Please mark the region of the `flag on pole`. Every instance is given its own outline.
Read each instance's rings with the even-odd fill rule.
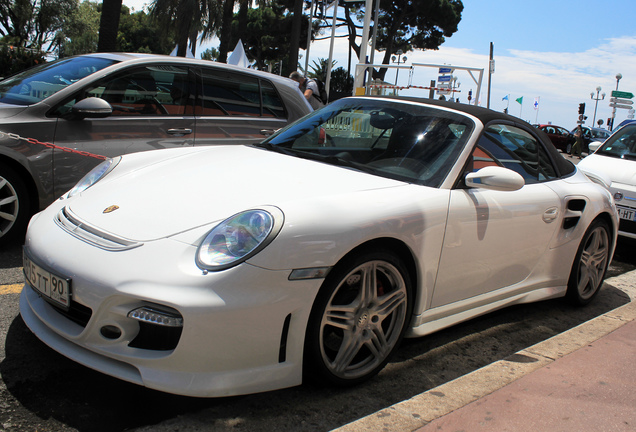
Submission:
[[[535,96],[533,105],[535,110],[538,110],[539,106],[539,103],[540,97],[536,97]]]
[[[509,100],[509,94],[508,94],[502,98],[502,101],[507,100]]]
[[[524,103],[523,102],[523,96],[521,97],[516,99],[516,103],[517,102],[520,104]]]

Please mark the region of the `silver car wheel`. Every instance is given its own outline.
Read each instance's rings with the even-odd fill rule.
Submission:
[[[576,304],[583,305],[589,303],[601,288],[608,265],[609,256],[611,248],[609,228],[606,222],[597,220],[589,227],[582,240],[574,263],[568,284],[568,288],[567,295],[572,302]]]
[[[348,273],[337,285],[328,301],[323,313],[320,325],[319,338],[320,353],[323,363],[330,373],[343,380],[354,380],[375,374],[377,367],[382,367],[401,338],[406,318],[408,296],[406,284],[399,270],[393,265],[385,261],[376,260],[363,263]]]
[[[15,189],[9,181],[0,175],[0,238],[10,231],[18,217],[19,209],[19,204],[18,195]]]
[[[607,264],[609,253],[609,237],[607,231],[602,227],[597,227],[590,233],[580,258],[578,289],[581,298],[586,299],[592,296],[601,285]]]

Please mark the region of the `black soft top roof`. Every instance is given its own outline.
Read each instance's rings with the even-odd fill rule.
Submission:
[[[575,166],[561,155],[544,132],[517,117],[483,107],[454,102],[423,98],[395,96],[361,96],[361,97],[389,99],[399,101],[405,101],[448,108],[457,111],[462,112],[477,118],[486,126],[493,121],[511,123],[528,131],[539,139],[543,143],[545,148],[557,166],[561,177],[567,176],[571,174],[575,171]]]

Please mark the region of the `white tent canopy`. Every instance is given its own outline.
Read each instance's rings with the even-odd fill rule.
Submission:
[[[245,52],[242,41],[241,42],[240,38],[234,50],[231,54],[227,61],[227,65],[228,64],[236,65],[242,67],[249,68],[250,64]]]

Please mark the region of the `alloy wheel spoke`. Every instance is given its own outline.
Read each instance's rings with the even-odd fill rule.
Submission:
[[[355,308],[346,306],[337,306],[329,305],[326,310],[323,322],[323,326],[330,326],[342,329],[345,331],[353,331],[355,326],[355,315],[356,311]]]
[[[360,302],[360,307],[366,307],[373,303],[377,296],[377,265],[373,262],[369,262],[362,270],[362,286]]]
[[[384,320],[387,317],[406,302],[406,295],[405,291],[402,287],[398,287],[398,288],[383,296],[378,299],[382,301],[378,305],[373,308],[373,312],[380,317],[380,321]]]
[[[16,217],[15,216],[15,215],[4,212],[0,212],[0,219],[10,221],[10,222],[14,222]]]
[[[350,366],[363,344],[360,338],[352,332],[347,332],[342,342],[340,349],[333,362],[332,366],[336,373],[343,373],[349,365]]]
[[[0,205],[6,205],[11,204],[17,201],[17,197],[14,195],[13,195],[0,200]]]
[[[384,332],[381,327],[378,327],[372,331],[370,339],[366,342],[366,346],[375,358],[381,360],[387,355],[391,348],[388,343]]]

